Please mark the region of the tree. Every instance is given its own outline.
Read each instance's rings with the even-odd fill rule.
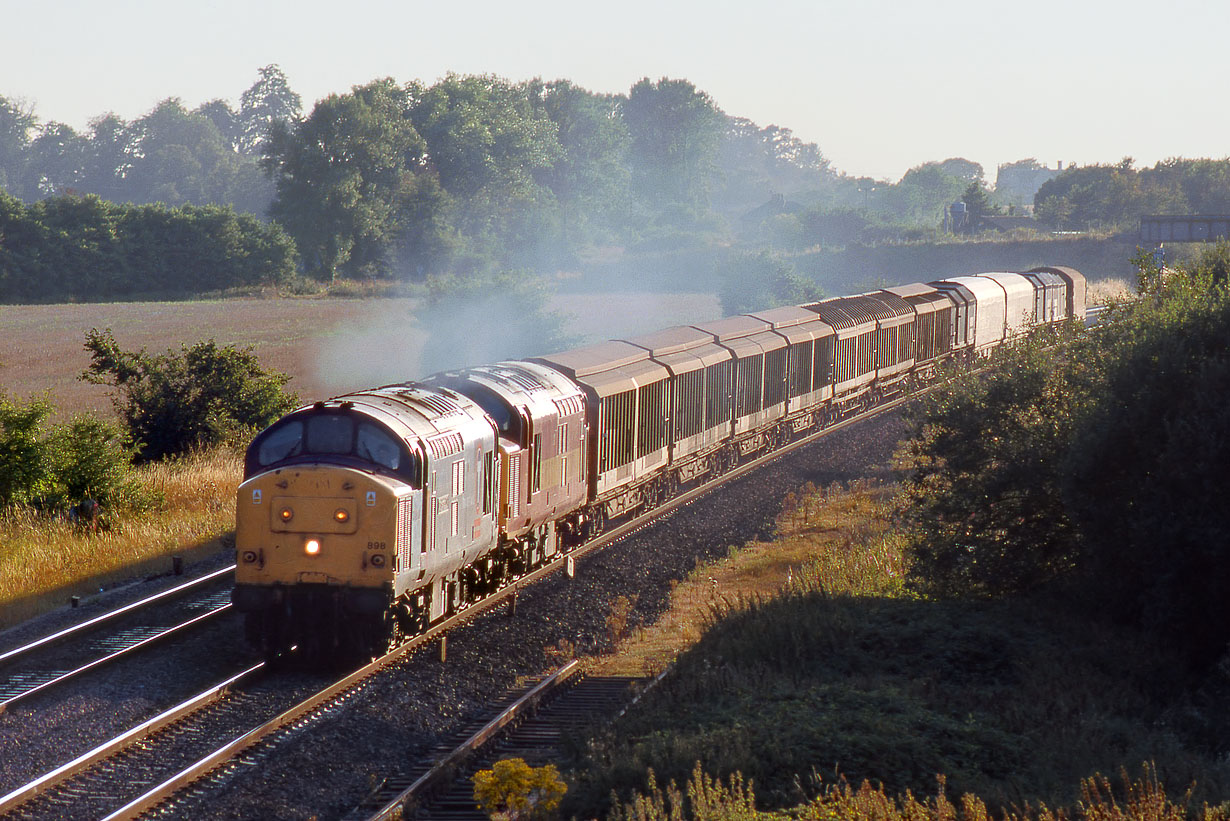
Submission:
[[[971,228],[975,227],[983,217],[996,213],[996,209],[992,204],[988,193],[981,180],[973,180],[962,194],[961,200],[965,203],[968,215],[968,224]]]
[[[80,193],[90,156],[89,139],[77,134],[70,126],[52,121],[40,128],[38,136],[32,142],[29,149],[30,170],[40,196],[46,196],[61,193]]]
[[[979,185],[978,180],[970,181],[964,176],[954,173],[950,164],[958,161],[949,160],[944,163],[930,162],[909,169],[896,187],[886,194],[885,199],[893,205],[897,216],[906,220],[923,224],[936,225],[940,223],[946,206],[961,198],[970,186]]]
[[[964,158],[947,158],[937,164],[939,168],[944,173],[971,183],[981,181],[984,176],[984,170],[981,164]]]
[[[716,168],[717,155],[726,126],[725,117],[709,96],[687,81],[663,78],[655,83],[645,77],[633,86],[623,107],[623,117],[631,138],[631,158],[634,190],[657,208],[670,210],[686,221],[699,218],[709,207],[709,191]]]
[[[110,385],[116,389],[113,399],[141,461],[150,461],[180,455],[199,447],[239,443],[293,408],[298,399],[283,390],[290,377],[262,368],[252,349],[218,345],[211,339],[159,355],[121,350],[109,328],[103,332],[93,329],[87,333],[85,348],[91,355],[91,363],[81,378],[91,383]]]
[[[742,253],[729,255],[720,267],[722,283],[719,294],[723,311],[727,315],[743,314],[784,305],[797,305],[822,299],[822,292],[816,284],[800,276],[792,264],[766,252],[756,254]]]
[[[225,100],[219,98],[207,101],[194,110],[193,114],[206,118],[211,122],[232,150],[240,150],[243,138],[243,128],[238,115]]]
[[[114,202],[130,201],[126,193],[128,189],[125,179],[130,171],[137,149],[132,131],[123,119],[112,113],[108,113],[91,120],[88,144],[88,155],[81,183],[81,190],[96,194],[103,199]]]
[[[558,209],[552,190],[541,182],[564,154],[558,139],[558,127],[543,111],[531,104],[529,89],[490,75],[449,75],[431,87],[411,83],[409,117],[427,143],[427,163],[439,176],[441,186],[453,202],[452,222],[481,258],[496,260],[509,267],[536,265],[558,236]]]
[[[553,164],[539,175],[558,201],[563,243],[570,250],[585,242],[596,240],[617,230],[626,219],[631,194],[628,167],[629,138],[625,124],[617,115],[619,104],[617,97],[592,93],[561,79],[545,85],[538,80],[528,84],[528,97],[536,109],[544,113],[554,125],[561,152]]]
[[[1178,270],[1142,276],[1143,291],[1136,302],[1115,309],[1101,335],[1105,378],[1095,403],[1076,431],[1075,443],[1061,463],[1072,514],[1084,536],[1085,588],[1096,603],[1121,619],[1138,621],[1156,630],[1197,668],[1207,668],[1225,656],[1230,636],[1230,602],[1224,593],[1230,583],[1230,543],[1227,539],[1225,500],[1230,493],[1226,465],[1230,463],[1230,411],[1224,399],[1230,392],[1230,292],[1225,281],[1230,245],[1220,244]],[[1144,253],[1135,260],[1143,268],[1152,263]]]
[[[714,198],[726,209],[741,212],[761,204],[773,196],[808,192],[812,194],[831,185],[834,177],[829,162],[814,143],[806,143],[794,136],[790,129],[772,125],[762,128],[747,118],[728,117],[719,155],[720,186]]]
[[[910,573],[915,583],[933,592],[948,595],[988,596],[1030,591],[1066,575],[1078,564],[1076,536],[1061,495],[1061,465],[1055,455],[1068,449],[1085,394],[1082,390],[1084,360],[1071,353],[1059,358],[1053,349],[1038,340],[1014,343],[1000,351],[1000,361],[985,374],[967,374],[945,390],[931,395],[910,415],[912,434],[899,456],[900,466],[908,471],[904,495],[912,558]]]
[[[138,202],[161,202],[171,205],[196,204],[231,204],[237,177],[243,173],[243,164],[230,148],[228,142],[208,118],[186,111],[178,99],[171,98],[161,102],[150,112],[130,125],[134,150],[131,167],[124,177],[129,201]],[[257,173],[255,166],[249,165],[248,173]]]
[[[1041,185],[1061,173],[1058,169],[1049,169],[1034,158],[1029,158],[998,166],[995,186],[996,198],[1007,204],[1018,206],[1033,205],[1034,197]]]
[[[422,221],[433,215],[414,212],[415,195],[423,191],[413,177],[427,171],[423,167],[426,144],[405,114],[408,98],[391,78],[354,88],[348,95],[332,95],[318,102],[307,119],[295,125],[274,122],[265,150],[263,166],[276,182],[277,195],[269,211],[295,239],[308,274],[329,281],[341,276],[387,275],[391,265],[390,252],[405,232],[407,215],[413,214]]]
[[[28,190],[26,175],[29,161],[27,153],[31,139],[31,132],[38,126],[33,105],[0,96],[0,188],[19,198],[36,196]]]
[[[276,64],[270,64],[258,70],[259,79],[240,96],[240,112],[235,116],[236,132],[234,144],[238,150],[245,154],[256,156],[261,154],[275,124],[286,126],[298,122],[302,112],[302,102],[300,96],[290,88],[288,78]]]

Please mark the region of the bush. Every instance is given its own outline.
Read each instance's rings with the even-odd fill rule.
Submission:
[[[1084,395],[1077,386],[1083,357],[1062,357],[1038,339],[1001,349],[998,365],[986,374],[965,374],[906,413],[915,432],[898,453],[898,466],[907,471],[902,497],[904,517],[910,528],[911,581],[928,592],[943,595],[996,595],[1028,591],[1065,574],[1075,566],[1076,540],[1060,490],[1061,456],[1068,449]]]
[[[522,758],[512,758],[495,762],[491,769],[481,770],[472,777],[475,801],[480,805],[490,818],[508,821],[551,817],[560,804],[567,788],[554,765],[548,764],[541,767],[531,767]]]
[[[912,527],[914,580],[931,592],[947,595],[993,595],[1023,592],[1065,577],[1076,585],[1085,606],[1159,631],[1197,669],[1208,669],[1226,655],[1230,642],[1230,557],[1225,500],[1230,494],[1230,412],[1224,400],[1230,392],[1230,290],[1226,282],[1230,248],[1221,244],[1178,271],[1160,270],[1143,254],[1135,259],[1141,270],[1138,300],[1113,307],[1096,334],[1084,334],[1055,350],[1030,345],[1007,350],[1002,364],[984,376],[962,380],[915,416],[915,438],[903,449],[909,473],[904,511]]]
[[[1099,592],[1098,603],[1123,618],[1138,618],[1187,650],[1189,659],[1198,666],[1213,665],[1226,651],[1230,636],[1230,544],[1227,540],[1226,498],[1230,495],[1230,409],[1225,400],[1230,393],[1230,293],[1225,282],[1226,248],[1212,248],[1185,270],[1159,278],[1141,277],[1147,294],[1108,328],[1105,385],[1093,411],[1084,418],[1062,467],[1069,504],[1086,542],[1087,584]]]
[[[113,398],[140,461],[151,461],[182,454],[197,448],[239,443],[295,406],[298,397],[283,390],[290,377],[263,369],[251,348],[217,345],[212,339],[160,355],[120,350],[110,330],[88,332],[85,346],[93,360],[81,377],[89,382],[114,386],[119,394]]]
[[[115,510],[143,510],[158,502],[157,494],[143,487],[132,474],[132,450],[125,445],[123,433],[117,425],[91,416],[78,416],[67,424],[55,426],[45,441],[52,474],[55,478],[56,496],[61,506],[70,506],[86,500],[94,500],[104,511]]]
[[[30,504],[47,493],[52,481],[50,462],[42,436],[42,426],[53,408],[46,399],[38,398],[23,407],[0,393],[0,506],[5,507],[17,504]]]
[[[114,509],[142,509],[156,499],[132,476],[130,454],[118,426],[90,416],[79,416],[66,424],[45,428],[45,422],[53,409],[47,399],[38,398],[23,406],[0,394],[0,507],[24,506],[46,512],[66,511],[90,500],[97,504],[103,514]],[[91,517],[101,511],[90,509]]]

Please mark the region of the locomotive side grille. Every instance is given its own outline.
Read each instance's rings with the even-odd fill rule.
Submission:
[[[578,397],[574,396],[570,396],[562,399],[553,400],[557,410],[557,413],[561,416],[568,416],[578,414],[582,411],[582,400]]]
[[[514,454],[510,460],[510,485],[508,502],[509,508],[509,518],[519,517],[520,511],[521,477],[521,454]]]
[[[461,412],[461,407],[458,403],[447,397],[435,394],[431,394],[424,391],[420,391],[415,393],[414,399],[424,405],[425,405],[443,416],[446,416]]]
[[[403,570],[411,568],[413,555],[411,533],[413,499],[407,498],[399,501],[397,508],[397,529],[396,540],[398,563],[398,569]]]
[[[462,434],[458,432],[451,432],[431,437],[426,441],[436,459],[450,456],[461,451],[463,444]]]

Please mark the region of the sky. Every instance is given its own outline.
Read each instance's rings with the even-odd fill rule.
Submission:
[[[1230,111],[1224,90],[1230,62],[1225,42],[1230,6],[1225,0],[1102,0],[1039,0],[1010,4],[992,0],[763,0],[759,2],[631,0],[608,4],[553,0],[423,2],[419,0],[158,0],[0,0],[0,95],[32,103],[41,122],[60,121],[84,131],[90,119],[111,110],[127,120],[140,116],[166,97],[178,97],[190,108],[217,97],[236,103],[263,65],[278,63],[309,111],[313,101],[379,77],[431,82],[449,73],[492,73],[508,79],[566,79],[592,91],[625,93],[639,78],[687,78],[729,114],[791,129],[803,141],[814,142],[839,172],[893,180],[920,163],[959,155],[982,163],[992,184],[997,165],[1033,156],[1046,165],[1112,163],[1131,155],[1140,167],[1171,157],[1230,157]]]

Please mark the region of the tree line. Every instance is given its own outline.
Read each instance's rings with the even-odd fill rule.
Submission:
[[[177,97],[163,100],[145,115],[129,122],[110,111],[93,118],[84,134],[61,122],[40,123],[32,104],[0,96],[0,189],[28,203],[51,196],[94,194],[105,200],[120,203],[152,203],[232,206],[242,212],[264,215],[274,189],[259,167],[260,151],[272,122],[299,118],[302,103],[277,65],[260,68],[256,82],[241,94],[238,110],[222,99],[211,100],[189,111]]]
[[[606,243],[641,248],[669,248],[722,234],[725,226],[718,210],[762,202],[776,190],[819,191],[831,183],[832,173],[818,149],[776,126],[763,127],[725,115],[708,95],[684,79],[641,80],[625,95],[598,94],[564,81],[515,83],[490,75],[450,75],[433,84],[383,79],[322,99],[302,121],[274,123],[262,162],[278,189],[269,213],[296,238],[306,274],[326,281],[340,276],[419,279],[431,274],[490,272],[496,270],[555,270],[575,264],[581,250]]]
[[[0,97],[0,188],[29,204],[57,196],[93,194],[112,202],[227,206],[281,223],[299,247],[303,273],[325,281],[341,277],[421,279],[430,274],[554,269],[574,262],[578,251],[597,244],[660,246],[701,241],[725,231],[722,212],[760,203],[777,191],[818,193],[835,178],[820,150],[777,125],[764,128],[722,112],[710,97],[685,80],[641,80],[626,94],[597,94],[563,81],[514,83],[495,76],[450,75],[432,84],[381,79],[319,100],[307,115],[278,66],[266,66],[235,108],[218,99],[188,111],[178,99],[163,100],[150,113],[128,124],[113,114],[98,116],[84,135],[59,122],[40,124],[31,106]]]
[[[27,205],[0,190],[0,302],[51,302],[197,294],[245,286],[283,284],[295,274],[296,254],[293,242],[277,224],[265,223],[251,215],[218,205],[171,207],[162,204],[136,205],[111,203],[96,196],[47,198]]]
[[[1034,209],[1038,219],[1049,225],[1066,230],[1106,229],[1111,230],[1136,230],[1140,216],[1158,214],[1230,214],[1230,159],[1171,159],[1160,162],[1151,168],[1136,169],[1131,158],[1124,158],[1120,163],[1072,167],[1042,185],[1034,196]]]
[[[987,213],[1025,211],[1030,197],[1041,224],[1065,230],[1129,227],[1143,212],[1225,211],[1230,203],[1229,161],[1173,160],[1137,172],[1130,163],[1052,170],[1030,159],[1000,167],[997,188],[989,188],[982,165],[960,157],[919,164],[894,182],[839,173],[817,147],[778,125],[763,126],[721,110],[711,96],[684,79],[639,80],[624,94],[595,93],[564,80],[515,82],[491,75],[449,75],[433,83],[382,78],[320,99],[307,113],[282,70],[269,64],[234,105],[217,98],[190,110],[172,97],[130,123],[109,112],[94,119],[85,134],[57,122],[40,123],[31,105],[0,97],[0,188],[28,205],[91,194],[113,203],[230,208],[278,224],[295,243],[299,273],[324,282],[347,278],[419,281],[438,274],[479,275],[576,269],[591,248],[610,246],[652,252],[731,244],[756,252],[937,238],[946,206],[959,200]]]
[[[1055,342],[1035,340],[1005,347],[1002,361],[985,375],[968,377],[924,405],[914,418],[915,435],[902,455],[909,474],[904,510],[912,528],[914,581],[931,593],[982,597],[1057,592],[1068,605],[1148,627],[1185,655],[1195,670],[1206,671],[1230,657],[1230,605],[1225,594],[1230,578],[1225,522],[1230,414],[1223,399],[1230,387],[1230,361],[1225,342],[1230,336],[1230,246],[1222,242],[1176,270],[1158,268],[1148,252],[1135,258],[1140,275],[1138,298],[1114,305],[1098,330]]]

